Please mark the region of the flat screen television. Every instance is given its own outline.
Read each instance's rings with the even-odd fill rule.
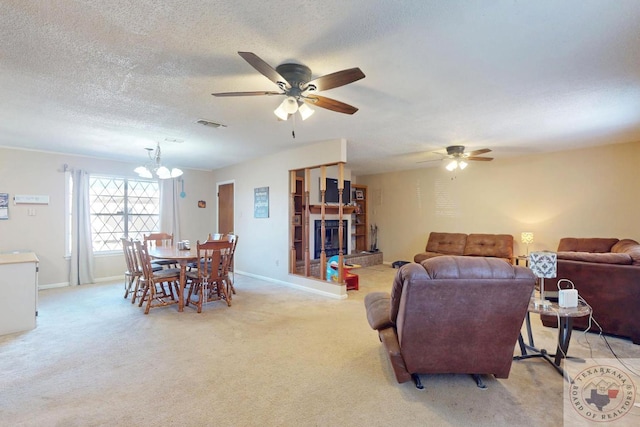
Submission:
[[[325,203],[338,203],[338,179],[326,178]],[[344,186],[342,198],[343,200],[343,204],[349,204],[351,200],[351,190],[350,181],[344,179]]]

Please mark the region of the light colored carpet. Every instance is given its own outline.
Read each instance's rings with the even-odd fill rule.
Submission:
[[[211,302],[198,314],[189,307],[179,314],[175,306],[153,309],[148,316],[122,297],[123,284],[115,283],[40,291],[38,326],[34,331],[0,337],[0,424],[8,426],[324,426],[526,425],[562,425],[563,379],[542,359],[514,361],[509,379],[483,378],[489,389],[479,390],[469,375],[422,376],[425,390],[417,390],[413,383],[397,384],[375,331],[369,328],[362,299],[370,291],[389,290],[396,270],[383,265],[359,269],[360,291],[350,291],[348,300],[337,301],[236,274],[237,293],[230,308],[221,302]],[[553,348],[557,331],[541,326],[538,316],[533,317],[537,345]],[[620,357],[638,357],[638,347],[626,339],[608,339]],[[590,355],[581,333],[574,333],[570,350],[571,355]],[[592,333],[589,338],[595,357],[611,357],[603,343]]]

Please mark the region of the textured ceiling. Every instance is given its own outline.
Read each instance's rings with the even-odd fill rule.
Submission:
[[[382,1],[360,0],[251,1],[53,0],[45,2],[5,0],[0,3],[0,118],[0,145],[73,153],[140,163],[147,158],[144,149],[168,138],[185,142],[162,144],[164,163],[187,168],[214,169],[308,143],[337,138],[347,138],[349,165],[356,174],[430,166],[418,161],[437,158],[432,152],[457,143],[472,149],[489,147],[494,158],[640,140],[640,1],[565,0],[549,1]],[[236,51],[252,51],[274,67],[285,62],[300,62],[310,67],[315,77],[351,67],[360,67],[367,78],[321,94],[361,108],[353,117],[319,108],[309,120],[295,122],[296,140],[291,137],[293,121],[279,122],[273,113],[281,97],[215,98],[211,92],[277,90],[276,86],[242,59]],[[228,126],[217,129],[196,124],[197,119],[207,119]]]

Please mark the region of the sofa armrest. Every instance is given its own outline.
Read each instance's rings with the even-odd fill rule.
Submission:
[[[390,318],[391,295],[385,292],[374,292],[366,295],[364,301],[367,315],[367,319],[372,329],[379,330],[395,326],[394,325]]]

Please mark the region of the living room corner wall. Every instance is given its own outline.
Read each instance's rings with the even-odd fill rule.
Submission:
[[[342,287],[328,283],[289,274],[289,202],[290,198],[289,174],[290,170],[339,162],[346,162],[346,142],[343,138],[306,145],[255,160],[213,171],[215,183],[234,181],[235,196],[235,232],[240,237],[235,260],[236,270],[278,283],[297,286],[323,294],[341,298],[345,296]],[[254,218],[254,188],[269,187],[269,218]]]
[[[528,250],[556,250],[561,237],[613,237],[640,240],[638,221],[640,210],[637,194],[640,177],[640,142],[634,142],[502,159],[498,158],[491,162],[472,162],[464,171],[448,172],[443,166],[380,174],[357,176],[358,182],[368,186],[370,223],[378,225],[378,247],[383,251],[386,263],[401,260],[411,261],[414,254],[424,251],[430,231],[473,233],[502,233],[514,235],[514,254],[525,254],[526,248],[520,241],[521,231],[533,231],[534,239]]]

